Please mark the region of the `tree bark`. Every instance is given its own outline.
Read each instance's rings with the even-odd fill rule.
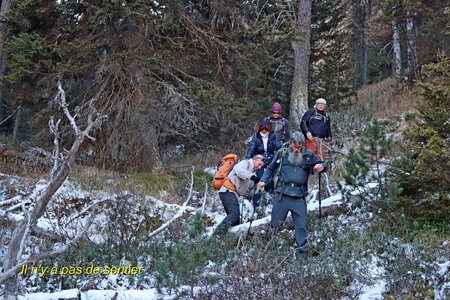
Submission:
[[[393,5],[392,10],[392,19],[391,26],[392,32],[393,54],[393,61],[392,65],[393,69],[393,76],[398,80],[402,79],[401,78],[402,68],[401,59],[401,55],[400,32],[400,28],[397,15],[398,7],[397,5]]]
[[[290,120],[293,130],[300,130],[300,122],[303,115],[308,108],[308,87],[309,65],[311,47],[310,42],[311,26],[311,14],[312,0],[299,0],[296,24],[295,24],[297,33],[295,39],[291,44],[294,56],[294,72],[291,90],[290,105]]]
[[[4,75],[6,66],[7,55],[4,53],[3,49],[7,34],[7,29],[6,24],[0,22],[0,78]],[[7,113],[6,104],[3,98],[3,84],[1,80],[0,81],[0,121],[5,118]],[[1,3],[0,13],[0,17],[4,17],[10,10],[12,6],[12,0],[2,0]]]
[[[354,87],[358,88],[368,82],[367,81],[368,49],[368,36],[367,31],[368,23],[370,16],[372,2],[370,0],[364,3],[360,0],[353,0],[352,3],[352,30],[353,40],[352,45],[354,76]]]
[[[407,12],[407,53],[408,81],[408,85],[412,85],[414,80],[417,79],[417,41],[418,37],[417,18],[417,12],[413,8],[409,8]]]

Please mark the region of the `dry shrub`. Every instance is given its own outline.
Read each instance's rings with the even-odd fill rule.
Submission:
[[[205,288],[202,295],[197,298],[202,299],[341,299],[346,296],[348,296],[344,289],[336,285],[332,277],[307,275],[303,277],[300,273],[294,272],[282,272],[283,276],[272,276],[268,277],[260,274],[253,274],[249,276],[242,277],[238,274],[233,273],[229,273],[221,277],[220,283],[213,289]]]
[[[416,99],[411,90],[403,88],[394,78],[387,78],[377,83],[369,85],[366,85],[360,88],[357,93],[357,101],[367,107],[371,112],[372,110],[374,118],[381,118],[404,114],[405,113],[415,111],[416,105]]]

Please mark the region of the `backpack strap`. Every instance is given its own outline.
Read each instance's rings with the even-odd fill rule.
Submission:
[[[282,165],[285,158],[287,152],[289,148],[289,142],[283,144],[282,149],[280,162],[277,169],[276,173],[274,177],[274,190],[276,189],[279,181],[279,176],[281,172]]]
[[[322,115],[318,113],[316,108],[314,108],[314,114],[312,114],[308,121],[308,125],[309,124],[312,118],[317,115]],[[326,123],[326,122],[328,118],[328,117],[325,111],[323,113],[324,119],[324,123]]]

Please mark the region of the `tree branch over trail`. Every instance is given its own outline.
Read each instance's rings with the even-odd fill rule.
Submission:
[[[87,118],[86,128],[82,131],[78,126],[76,120],[78,116],[70,113],[61,81],[58,81],[58,92],[54,100],[63,111],[65,116],[69,121],[75,133],[75,140],[72,145],[71,149],[63,154],[59,152],[59,139],[55,138],[59,135],[58,126],[60,122],[50,121],[51,131],[55,137],[54,141],[56,150],[53,158],[55,161],[50,182],[36,200],[28,199],[23,202],[31,200],[31,205],[27,208],[24,202],[22,207],[24,212],[24,217],[13,231],[4,263],[4,270],[0,277],[0,283],[5,282],[5,294],[16,295],[17,283],[13,276],[17,274],[23,264],[30,263],[34,263],[40,260],[55,256],[65,251],[73,244],[77,242],[81,235],[65,244],[58,250],[46,254],[32,255],[20,262],[19,261],[22,257],[21,253],[27,243],[30,231],[36,225],[38,220],[43,216],[54,194],[65,180],[69,174],[71,169],[75,164],[75,160],[79,153],[80,147],[86,138],[93,140],[95,139],[89,135],[93,130],[100,127],[101,123],[106,119],[105,115],[98,113],[94,106],[95,99],[90,100],[90,107]],[[93,220],[89,220],[86,224],[81,234],[85,232]]]

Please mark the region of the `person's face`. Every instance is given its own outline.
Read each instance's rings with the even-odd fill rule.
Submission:
[[[301,143],[297,143],[293,141],[290,142],[290,143],[292,151],[296,154],[300,153],[302,151],[303,145]]]
[[[254,169],[257,170],[261,169],[264,165],[264,162],[262,160],[258,159],[254,161]]]
[[[320,103],[316,104],[317,111],[318,110],[322,111],[325,110],[326,104]]]
[[[270,132],[269,131],[269,127],[267,126],[261,126],[260,128],[260,132],[265,134],[266,133]]]
[[[272,111],[272,114],[273,118],[277,119],[278,118],[280,117],[281,113],[280,111]]]

